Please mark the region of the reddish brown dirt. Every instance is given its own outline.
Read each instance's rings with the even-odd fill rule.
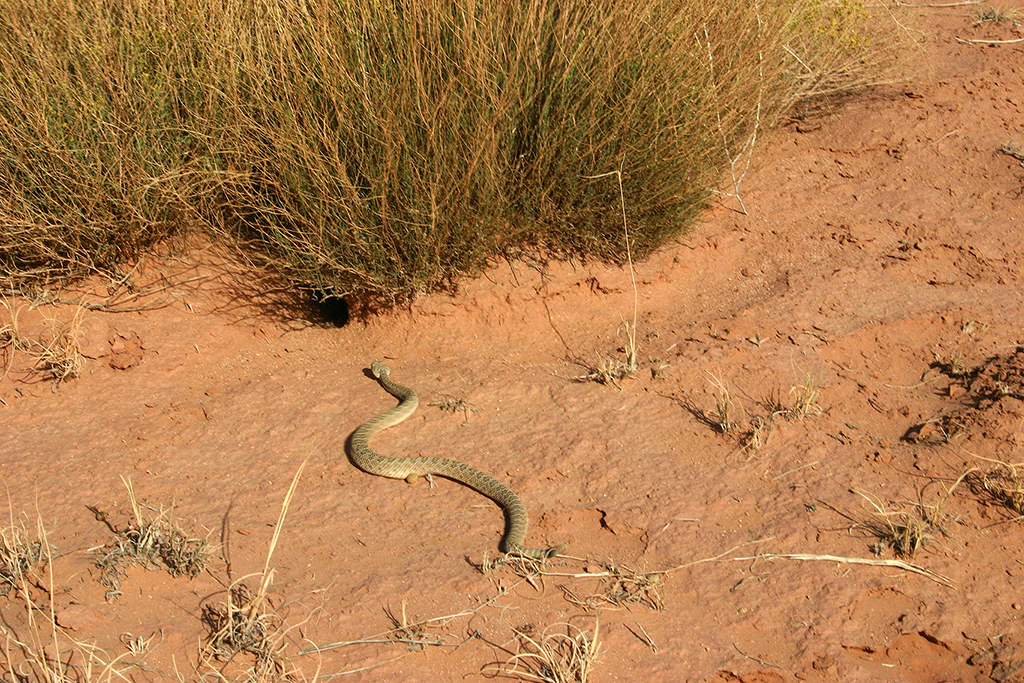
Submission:
[[[337,681],[473,681],[516,646],[513,628],[555,629],[563,621],[592,632],[596,613],[572,602],[612,589],[601,563],[660,574],[653,594],[664,607],[602,605],[594,681],[1023,681],[1024,545],[1012,494],[1024,460],[1024,253],[1024,167],[1000,145],[1024,146],[1024,43],[958,43],[955,37],[1012,40],[1024,35],[1010,23],[974,25],[965,8],[894,11],[920,43],[925,70],[908,85],[883,90],[771,133],[740,189],[749,216],[728,196],[682,241],[637,264],[639,372],[616,387],[571,380],[602,358],[619,358],[634,301],[629,271],[594,265],[503,263],[450,296],[425,296],[408,309],[339,328],[304,321],[304,309],[257,305],[246,288],[231,288],[234,271],[202,251],[145,265],[134,274],[135,282],[174,285],[123,303],[164,307],[129,313],[84,312],[78,333],[86,358],[82,375],[55,388],[22,372],[28,353],[5,358],[11,369],[0,386],[0,473],[15,521],[42,522],[55,553],[52,575],[55,618],[70,636],[142,666],[127,671],[134,680],[195,679],[204,605],[221,606],[229,576],[257,587],[288,485],[305,460],[274,554],[270,603],[292,628],[283,656],[307,676],[358,670]],[[384,453],[449,456],[491,472],[518,491],[531,512],[530,544],[570,543],[571,558],[552,561],[547,576],[533,588],[504,567],[483,575],[470,564],[497,555],[502,514],[479,494],[446,480],[413,486],[364,474],[349,464],[343,445],[354,427],[395,403],[365,372],[373,359],[389,359],[396,380],[416,388],[425,402],[413,418],[374,441]],[[167,508],[224,547],[207,572],[191,580],[139,568],[129,571],[119,595],[106,599],[88,550],[110,542],[111,532],[86,506],[102,510],[117,529],[131,520],[123,478],[130,478],[141,503]],[[895,552],[871,532],[924,510],[934,523],[910,563],[934,574],[805,556],[892,560]],[[374,637],[404,612],[409,621],[461,614],[423,629],[444,644],[419,650],[378,642],[339,646],[318,656],[297,654],[303,647]],[[44,317],[67,322],[74,308],[7,299],[26,337],[41,333]],[[29,638],[22,600],[13,592],[1,601],[4,628]],[[737,434],[716,430],[718,383],[730,392]],[[788,413],[806,382],[821,390],[817,403],[803,419]],[[145,655],[130,654],[125,643],[157,634]],[[761,448],[743,439],[758,419],[765,425]],[[466,410],[446,413],[435,404],[462,400]]]

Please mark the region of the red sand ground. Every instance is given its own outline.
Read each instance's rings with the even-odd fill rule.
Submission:
[[[1019,242],[1024,212],[1024,167],[1000,146],[1024,147],[1024,43],[959,43],[956,38],[1014,40],[1024,36],[1012,23],[972,25],[973,7],[901,9],[894,15],[919,41],[928,69],[908,86],[886,89],[772,133],[740,188],[749,216],[726,196],[687,238],[637,265],[639,371],[618,388],[570,379],[622,347],[634,300],[628,271],[594,264],[500,264],[453,296],[426,296],[406,310],[339,328],[300,321],[303,311],[255,304],[251,289],[230,287],[233,271],[202,251],[142,267],[135,282],[175,285],[126,303],[167,306],[128,313],[85,312],[79,333],[87,359],[81,377],[57,388],[21,373],[28,356],[17,355],[0,387],[0,472],[15,520],[43,522],[52,546],[55,618],[70,636],[140,665],[127,671],[133,680],[195,679],[203,605],[221,606],[229,576],[257,589],[286,490],[305,460],[272,560],[271,603],[291,626],[284,656],[307,676],[361,670],[331,681],[474,681],[517,646],[513,628],[555,629],[563,621],[592,633],[597,612],[571,602],[614,589],[601,563],[658,574],[661,609],[602,601],[594,681],[1023,681],[1024,548],[1018,516],[997,498],[1013,472],[995,464],[1024,462],[1024,259]],[[528,541],[535,545],[569,542],[570,558],[549,562],[550,574],[533,588],[504,567],[483,575],[470,564],[496,555],[503,522],[497,507],[466,487],[439,478],[432,488],[365,475],[349,463],[343,446],[353,428],[395,403],[365,372],[373,359],[388,359],[395,379],[417,389],[425,402],[415,417],[374,441],[382,453],[451,456],[493,473],[520,493],[533,517]],[[123,478],[130,478],[141,503],[168,508],[225,547],[208,572],[190,580],[140,568],[130,571],[119,596],[106,600],[88,550],[109,542],[112,533],[86,506],[103,511],[116,529],[131,521]],[[901,568],[768,555],[813,554],[872,560],[895,557],[871,532],[886,523],[870,501],[887,510],[934,518],[923,548],[908,560],[934,576]],[[298,656],[306,646],[367,638],[388,630],[404,611],[409,621],[462,614],[424,628],[441,646],[364,643]],[[766,443],[743,450],[743,436],[715,430],[717,383],[729,390],[740,432],[762,419]],[[8,300],[27,336],[39,333],[44,316],[68,322],[75,309]],[[28,638],[23,601],[13,592],[0,600],[4,628]],[[807,381],[820,388],[819,409],[801,419],[772,411],[791,407]],[[461,400],[467,411],[445,412],[435,404]],[[156,635],[140,655],[125,644]],[[968,468],[979,468],[946,498],[945,493]]]

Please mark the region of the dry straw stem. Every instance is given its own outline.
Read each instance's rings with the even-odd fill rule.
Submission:
[[[13,589],[18,588],[25,579],[48,557],[44,552],[44,545],[38,534],[36,539],[31,538],[27,530],[23,524],[16,524],[12,521],[10,525],[0,530],[0,596],[4,596]]]
[[[715,427],[723,434],[729,434],[735,431],[738,426],[736,407],[727,384],[718,376],[710,372],[706,371],[709,383],[714,387],[715,391],[714,397],[716,413],[712,421]]]
[[[1002,506],[1013,513],[1017,520],[1024,518],[1024,471],[1024,463],[1009,463],[969,453],[974,458],[992,463],[996,466],[983,471],[981,468],[969,468],[960,478],[965,479],[972,492],[985,500]]]
[[[982,39],[964,39],[956,36],[956,42],[967,44],[1011,44],[1024,42],[1024,38],[1012,39],[996,40],[988,39],[990,40]]]
[[[734,561],[754,561],[768,559],[783,559],[803,561],[818,561],[895,568],[921,575],[931,580],[951,588],[955,585],[946,577],[923,567],[899,560],[877,559],[801,553],[791,554],[782,554],[764,553],[757,556],[729,558]]]
[[[517,637],[517,651],[513,653],[506,649],[512,656],[503,662],[495,662],[484,667],[483,674],[489,677],[501,676],[516,680],[540,683],[587,683],[591,680],[594,664],[600,650],[599,631],[600,614],[594,616],[593,634],[589,634],[570,623],[557,624],[538,634],[527,628],[515,630]],[[563,626],[565,633],[559,632]]]
[[[3,355],[3,370],[0,379],[6,378],[14,366],[16,356],[20,351],[32,359],[32,369],[53,382],[52,388],[56,390],[62,382],[78,377],[82,369],[83,359],[80,346],[81,326],[84,309],[78,305],[70,321],[63,323],[51,318],[46,319],[46,331],[36,340],[26,339],[23,335],[18,321],[21,307],[13,307],[5,298],[0,303],[7,311],[10,321],[0,327],[0,349]]]
[[[876,511],[876,518],[860,524],[879,539],[879,543],[873,546],[876,555],[882,555],[888,547],[899,557],[906,558],[912,557],[934,536],[933,532],[946,533],[941,523],[942,511],[957,487],[972,471],[968,470],[959,476],[949,488],[942,494],[934,505],[928,506],[923,502],[924,490],[919,491],[917,504],[899,509],[888,509],[869,495],[854,489],[853,492],[867,500]]]
[[[299,465],[284,499],[268,550],[263,571],[259,575],[261,584],[254,593],[243,582],[246,576],[235,581],[228,587],[226,603],[220,606],[204,605],[203,620],[210,632],[206,640],[205,660],[231,661],[240,652],[254,657],[248,675],[252,681],[272,681],[296,675],[289,667],[282,654],[290,628],[267,600],[267,591],[273,579],[272,558],[278,544],[289,506],[308,458]]]
[[[946,3],[909,3],[898,0],[893,4],[898,7],[933,8],[938,8],[955,7],[980,4],[989,0],[963,0],[958,2]]]
[[[0,671],[5,671],[11,682],[45,681],[49,683],[65,683],[131,681],[129,670],[139,665],[138,661],[128,661],[131,651],[113,659],[102,648],[72,638],[58,625],[54,610],[56,602],[52,570],[46,573],[45,593],[48,605],[38,606],[33,597],[35,584],[30,584],[27,572],[23,572],[16,581],[16,587],[25,607],[25,632],[19,633],[10,625],[11,620],[5,618],[0,625],[0,635],[4,639],[0,651]],[[40,518],[37,525],[40,562],[50,566],[53,554]],[[31,554],[35,556],[34,541]]]
[[[159,511],[155,519],[148,520],[143,513],[130,478],[122,477],[133,512],[133,519],[124,530],[116,531],[113,542],[100,550],[95,564],[101,571],[100,581],[109,588],[108,598],[118,595],[128,567],[136,564],[148,567],[161,564],[173,577],[184,576],[193,578],[206,568],[209,562],[208,543],[206,539],[195,537],[175,519],[173,509]],[[97,518],[111,526],[104,513],[97,513]]]
[[[718,132],[722,139],[723,149],[727,158],[734,192],[728,193],[719,193],[737,199],[742,214],[749,215],[740,193],[740,186],[749,168],[761,123],[761,111],[764,81],[763,74],[763,54],[759,53],[758,58],[759,83],[761,84],[757,93],[757,104],[754,114],[753,131],[735,155],[730,151],[729,137],[723,127],[721,106],[715,108],[715,112]],[[712,83],[712,91],[717,94],[714,57],[707,25],[703,25],[704,46],[707,52],[708,67]],[[742,170],[737,177],[737,162],[746,154],[746,161]]]
[[[606,385],[613,384],[621,391],[620,380],[633,376],[638,368],[636,341],[638,310],[638,291],[633,263],[631,241],[627,221],[621,169],[594,176],[583,176],[588,180],[596,180],[615,175],[618,182],[619,198],[626,257],[630,275],[633,295],[633,310],[632,325],[623,319],[622,324],[625,329],[627,342],[622,350],[624,358],[602,358],[595,367],[590,369],[588,373],[574,378],[577,381],[596,381]]]
[[[759,544],[774,540],[774,537],[765,537],[753,541],[749,541],[735,546],[715,556],[696,560],[666,570],[662,573],[669,573],[708,562],[727,561],[740,561],[753,562],[766,559],[780,559],[804,561],[820,561],[849,564],[896,568],[918,574],[949,587],[953,587],[953,581],[935,572],[913,564],[899,560],[887,560],[801,553],[782,554],[770,553],[759,553],[753,556],[733,557],[727,557],[740,549],[747,546]]]
[[[800,419],[810,416],[816,416],[821,414],[822,410],[818,402],[821,396],[820,382],[808,374],[803,384],[794,387],[790,390],[790,394],[795,396],[793,405],[790,414]]]

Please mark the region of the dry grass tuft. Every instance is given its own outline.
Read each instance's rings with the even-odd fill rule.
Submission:
[[[1012,512],[1019,518],[1024,516],[1024,463],[1017,463],[1013,464],[1000,462],[994,467],[983,470],[975,468],[968,471],[966,475],[966,482],[973,493],[979,496],[984,500],[1001,506]]]
[[[281,652],[286,644],[283,620],[267,601],[265,592],[254,592],[241,582],[235,582],[227,592],[227,598],[223,605],[203,605],[201,620],[208,630],[205,648],[206,656],[223,662],[230,661],[239,654],[249,655],[253,659],[249,664],[253,681],[264,681],[279,680],[288,668]]]
[[[933,353],[932,367],[938,368],[943,373],[952,378],[962,378],[968,376],[971,372],[964,354],[958,350],[954,350],[946,357],[938,353]]]
[[[601,577],[602,592],[592,592],[588,597],[581,597],[566,585],[560,586],[567,600],[578,607],[591,611],[604,607],[627,607],[639,604],[656,611],[664,610],[664,604],[658,589],[662,586],[662,572],[640,572],[610,563],[601,562],[605,573],[594,575]]]
[[[945,516],[943,510],[955,490],[971,471],[965,472],[942,494],[934,505],[926,505],[923,500],[924,496],[924,489],[919,493],[918,502],[895,508],[883,505],[874,498],[862,492],[853,491],[869,502],[875,510],[875,518],[858,524],[865,528],[878,539],[871,549],[878,558],[884,555],[887,550],[891,550],[897,557],[907,559],[911,558],[939,533],[944,536],[948,535],[942,523]]]
[[[427,621],[412,621],[408,618],[406,601],[403,597],[400,617],[392,612],[390,608],[386,608],[385,612],[392,624],[393,629],[386,634],[388,639],[405,645],[407,650],[414,651],[422,650],[427,646],[439,646],[444,644],[437,635],[428,633],[428,628],[437,622]]]
[[[739,449],[749,457],[753,457],[755,453],[766,445],[772,433],[774,425],[774,415],[769,415],[767,419],[760,416],[754,416],[749,422],[749,427],[740,434],[739,443]]]
[[[984,23],[995,23],[1000,24],[1004,22],[1009,22],[1015,27],[1019,26],[1024,13],[1020,8],[1003,8],[989,7],[987,10],[975,9],[974,14],[974,25],[979,26]]]
[[[588,366],[585,374],[573,377],[573,381],[582,382],[592,381],[607,385],[612,385],[621,390],[622,388],[620,381],[636,374],[638,368],[635,327],[631,327],[629,322],[623,321],[627,341],[625,345],[617,350],[623,356],[601,358],[596,365]]]
[[[35,368],[53,381],[53,388],[56,389],[64,381],[78,377],[81,372],[83,360],[80,344],[80,331],[83,309],[79,307],[69,323],[63,325],[53,320],[48,320],[50,331],[49,338],[38,343],[35,353],[37,357]]]
[[[284,499],[268,550],[263,571],[258,574],[260,585],[254,592],[240,580],[233,581],[226,593],[224,605],[204,605],[202,619],[208,630],[203,659],[230,662],[239,654],[250,656],[251,661],[246,661],[244,674],[248,681],[267,683],[301,677],[301,672],[294,670],[283,654],[289,631],[282,617],[268,599],[268,590],[274,575],[271,564],[297,484],[308,460],[298,467]]]
[[[36,340],[30,339],[24,335],[19,323],[20,308],[15,308],[5,300],[0,303],[7,312],[8,322],[0,326],[0,350],[3,368],[0,379],[7,377],[13,368],[17,354],[22,353],[31,359],[32,371],[51,381],[54,391],[65,381],[78,377],[82,369],[83,359],[80,346],[80,331],[84,309],[79,305],[70,321],[62,323],[54,319],[46,319],[47,330]]]
[[[594,664],[600,650],[599,635],[599,616],[595,616],[593,633],[589,634],[568,623],[555,625],[538,634],[533,625],[514,629],[517,637],[517,651],[507,661],[490,664],[484,668],[484,675],[491,677],[500,676],[522,681],[541,683],[588,683],[591,679]],[[565,633],[555,632],[564,626]]]
[[[708,372],[709,381],[714,388],[715,415],[708,417],[716,429],[723,434],[730,434],[736,431],[739,426],[739,419],[737,415],[737,408],[727,384],[716,375]]]
[[[52,572],[47,572],[48,585],[30,584],[28,580],[29,571],[25,569],[13,582],[25,607],[24,627],[19,631],[11,625],[14,620],[5,617],[0,623],[0,680],[22,683],[42,682],[51,683],[87,683],[95,681],[131,680],[128,671],[139,664],[128,659],[132,652],[112,659],[102,648],[70,637],[58,624],[54,611],[55,600]],[[25,529],[18,528],[4,532],[4,546],[18,548],[17,556],[23,560],[32,559],[34,564],[51,564],[52,553],[40,520],[38,524],[39,540],[25,542]],[[36,586],[43,588],[46,604],[38,604],[33,596],[37,594]],[[9,539],[20,539],[9,544]]]
[[[809,374],[801,385],[792,387],[790,394],[795,396],[793,406],[788,414],[800,419],[810,416],[821,415],[823,411],[818,402],[821,396],[820,383]]]
[[[453,413],[462,412],[467,421],[470,414],[480,412],[478,407],[462,398],[449,397],[439,402],[430,404],[439,408],[440,410]]]
[[[875,557],[883,557],[890,548],[897,557],[907,559],[912,558],[932,536],[930,532],[932,526],[928,520],[922,517],[920,508],[906,509],[887,509],[872,500],[868,499],[876,511],[877,519],[866,522],[864,526],[879,540],[870,547]]]
[[[492,560],[486,551],[479,564],[474,566],[482,574],[488,574],[502,567],[506,567],[514,574],[519,577],[520,581],[528,583],[531,587],[540,592],[545,590],[544,578],[547,573],[545,569],[545,561],[518,554],[507,554]]]
[[[193,578],[207,567],[209,560],[208,543],[205,538],[195,537],[174,518],[173,511],[160,510],[154,519],[148,520],[143,514],[130,480],[122,479],[127,487],[134,518],[125,530],[115,531],[114,542],[100,550],[96,565],[101,571],[100,582],[109,588],[108,598],[120,594],[120,589],[128,567],[136,564],[148,567],[162,565],[173,577],[184,576]],[[103,514],[94,510],[98,518],[110,525]]]
[[[12,524],[6,528],[0,530],[0,596],[3,596],[19,586],[34,569],[48,559],[44,551],[44,544],[38,537],[33,539],[23,525]]]
[[[714,411],[708,411],[701,408],[691,399],[677,399],[682,406],[701,423],[737,443],[730,455],[737,452],[744,454],[748,460],[752,458],[766,445],[772,435],[777,417],[792,414],[790,409],[782,407],[774,393],[764,401],[756,402],[759,407],[767,411],[765,415],[755,415],[747,419],[743,418],[748,414],[737,401],[727,383],[714,373],[707,372],[708,382],[713,388]]]
[[[664,610],[664,604],[659,591],[663,583],[662,572],[642,572],[609,562],[587,562],[583,573],[567,573],[549,570],[543,561],[516,555],[508,555],[492,561],[485,555],[477,569],[486,575],[500,567],[506,567],[536,590],[544,592],[547,577],[583,579],[589,581],[599,579],[598,590],[592,590],[584,597],[565,584],[559,586],[568,602],[578,607],[591,611],[604,607],[629,607],[633,605],[642,605],[656,611]],[[559,556],[562,562],[581,559]],[[602,569],[595,572],[592,568],[595,564]]]
[[[3,355],[3,372],[0,376],[0,380],[6,378],[13,366],[17,352],[28,350],[31,344],[23,338],[20,330],[19,321],[20,308],[13,308],[5,298],[0,303],[7,311],[10,321],[0,326],[0,351]]]

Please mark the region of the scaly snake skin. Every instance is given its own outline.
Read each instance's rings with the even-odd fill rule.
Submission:
[[[391,478],[402,479],[418,476],[439,475],[459,482],[490,498],[503,508],[507,518],[507,529],[500,546],[501,551],[543,560],[555,556],[564,548],[564,544],[544,550],[528,548],[522,545],[528,526],[528,514],[519,497],[510,489],[487,474],[458,461],[439,457],[387,457],[374,452],[368,445],[374,435],[407,419],[418,408],[419,398],[413,390],[395,383],[390,378],[390,367],[376,360],[371,366],[371,371],[382,387],[400,401],[399,405],[366,422],[356,429],[351,438],[351,455],[354,465],[368,473]]]

